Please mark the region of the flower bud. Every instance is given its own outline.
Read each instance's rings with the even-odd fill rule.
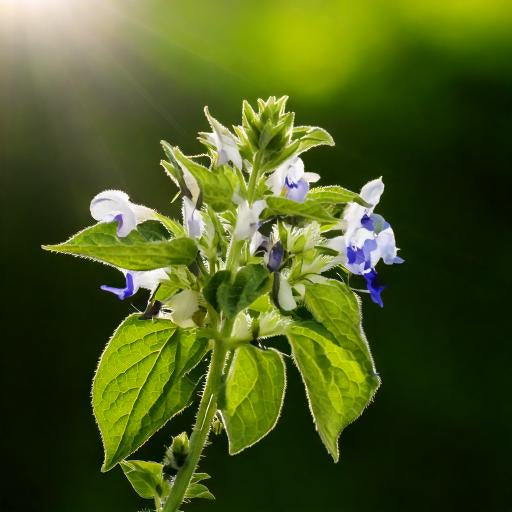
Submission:
[[[167,449],[165,454],[163,464],[165,468],[167,466],[177,471],[182,467],[188,455],[189,451],[189,440],[186,432],[183,432],[177,436],[173,437],[172,443]]]
[[[279,240],[272,248],[270,251],[268,259],[267,268],[272,272],[278,271],[282,263],[283,258],[284,254],[284,250],[283,246]]]

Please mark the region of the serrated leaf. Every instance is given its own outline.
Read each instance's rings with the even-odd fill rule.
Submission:
[[[135,314],[126,318],[115,332],[102,355],[93,383],[93,407],[95,416],[101,432],[105,451],[105,459],[102,470],[107,471],[138,448],[173,416],[189,404],[196,386],[186,375],[201,360],[207,349],[207,340],[197,340],[193,331],[180,329],[170,321],[164,319],[142,320]]]
[[[270,196],[266,198],[267,208],[265,211],[265,217],[276,216],[295,216],[317,221],[320,223],[335,223],[337,220],[323,207],[321,203],[313,199],[308,199],[301,203],[286,198]]]
[[[278,420],[283,402],[285,390],[285,366],[280,353],[273,349],[261,350],[251,345],[242,345],[236,349],[226,380],[223,398],[221,404],[221,411],[229,442],[229,453],[233,455],[256,443],[273,429]]]
[[[358,417],[371,400],[380,383],[379,377],[367,369],[367,362],[360,353],[353,353],[350,348],[334,342],[329,332],[321,325],[313,321],[292,324],[288,329],[287,337],[291,345],[294,359],[302,376],[314,421],[322,441],[336,463],[339,458],[338,438],[344,428]]]
[[[163,468],[162,464],[149,461],[128,460],[119,462],[125,475],[138,495],[147,499],[151,499],[167,494],[169,490],[169,484],[163,480]]]
[[[191,238],[180,238],[168,239],[168,233],[160,223],[155,221],[148,221],[141,224],[126,237],[120,238],[116,235],[117,223],[99,223],[80,232],[62,244],[42,246],[47,250],[81,256],[116,266],[128,270],[151,270],[172,265],[189,264],[195,259],[197,252],[196,244]]]
[[[231,272],[227,270],[223,270],[217,272],[210,278],[206,284],[203,289],[203,295],[206,300],[210,303],[215,310],[219,311],[219,307],[217,295],[219,287],[224,283],[229,281],[231,276]]]
[[[316,187],[311,189],[308,193],[308,198],[324,204],[341,204],[351,202],[355,202],[363,206],[367,207],[371,206],[356,193],[339,186],[327,186],[323,187]]]
[[[167,152],[172,151],[175,160],[181,165],[185,167],[196,180],[202,193],[202,199],[216,211],[223,211],[233,206],[232,198],[234,191],[234,185],[236,177],[231,169],[227,166],[218,167],[214,172],[184,155],[177,147],[169,147],[165,148]],[[162,161],[162,164],[167,171],[175,174],[177,172],[173,168],[173,163]]]
[[[244,267],[238,271],[233,282],[225,281],[220,284],[217,290],[217,299],[219,307],[223,310],[228,317],[233,317],[238,313],[250,305],[261,295],[269,289],[270,279],[270,274],[267,269],[258,264],[251,264]]]
[[[323,283],[310,284],[306,288],[304,299],[306,307],[310,310],[315,320],[324,326],[338,345],[346,350],[352,351],[367,373],[375,374],[375,369],[369,346],[362,328],[360,306],[357,296],[343,283],[335,280],[328,280]]]

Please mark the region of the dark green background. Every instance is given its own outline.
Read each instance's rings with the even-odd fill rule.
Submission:
[[[90,381],[106,339],[133,307],[99,291],[100,284],[121,282],[116,271],[92,263],[41,252],[39,244],[59,242],[91,222],[87,205],[94,194],[106,188],[122,188],[136,201],[177,215],[170,201],[176,190],[159,167],[161,137],[192,153],[200,151],[194,133],[208,128],[201,111],[205,103],[224,124],[239,123],[241,100],[289,93],[299,123],[323,125],[335,138],[337,147],[316,149],[304,156],[308,170],[321,172],[324,183],[338,183],[357,190],[368,180],[382,175],[387,186],[379,211],[393,224],[405,265],[381,269],[386,288],[383,311],[363,297],[365,327],[383,383],[374,403],[341,437],[341,462],[334,466],[316,435],[296,370],[290,366],[287,399],[278,428],[251,450],[229,458],[224,437],[214,439],[200,467],[213,475],[210,486],[218,501],[193,503],[186,511],[510,511],[511,503],[510,360],[512,353],[509,331],[512,96],[512,12],[505,1],[482,0],[442,2],[437,0],[332,2],[281,1],[231,2],[0,0],[0,138],[2,277],[2,464],[4,471],[0,508],[4,512],[129,512],[144,508],[118,469],[100,475],[102,447],[90,408]],[[139,454],[159,458],[164,444],[193,421],[192,409],[170,423]],[[138,296],[133,305],[142,307],[145,299]]]

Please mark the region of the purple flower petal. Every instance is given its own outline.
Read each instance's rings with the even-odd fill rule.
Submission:
[[[117,231],[117,235],[118,237],[122,237],[120,233],[122,232],[123,225],[124,223],[123,214],[120,213],[120,214],[115,215],[114,220],[118,224]]]
[[[118,288],[105,285],[100,286],[101,290],[106,291],[112,293],[117,296],[121,300],[123,300],[134,295],[135,291],[134,286],[133,275],[130,273],[126,273],[126,284],[125,288]]]
[[[381,293],[385,288],[385,286],[380,285],[378,281],[378,277],[376,272],[373,268],[370,271],[364,274],[367,284],[367,288],[370,294],[372,301],[379,305],[381,307],[383,307],[383,303],[381,297]]]
[[[302,178],[296,183],[292,182],[287,176],[285,180],[285,185],[287,189],[287,198],[299,202],[304,202],[304,201],[309,190],[309,184],[306,180]]]

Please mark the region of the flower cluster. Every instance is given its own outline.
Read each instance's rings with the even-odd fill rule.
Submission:
[[[239,137],[222,125],[205,110],[212,132],[203,134],[202,140],[208,148],[210,157],[210,172],[218,172],[223,179],[227,192],[231,194],[227,199],[228,206],[220,214],[203,204],[202,178],[197,169],[204,169],[196,160],[184,156],[176,149],[164,143],[170,162],[164,162],[165,168],[182,192],[182,225],[184,233],[197,241],[201,259],[213,272],[226,266],[227,249],[235,244],[243,254],[243,249],[237,242],[247,242],[245,262],[255,262],[259,256],[276,276],[273,295],[277,306],[283,311],[292,311],[303,297],[305,282],[321,280],[323,274],[340,265],[347,273],[363,276],[373,301],[383,307],[381,293],[384,288],[378,281],[376,267],[380,260],[387,265],[402,263],[403,259],[398,256],[393,229],[383,217],[373,212],[385,188],[381,178],[369,182],[340,209],[335,203],[327,205],[320,199],[323,193],[327,196],[335,187],[319,187],[310,191],[310,184],[320,181],[320,174],[305,171],[304,161],[295,152],[274,167],[269,166],[254,179],[252,165],[242,157],[243,145]],[[94,197],[90,204],[91,216],[101,222],[117,222],[117,237],[126,237],[142,222],[162,219],[154,210],[131,202],[127,194],[116,190],[107,190]],[[160,268],[148,271],[132,271],[121,269],[126,279],[125,287],[101,286],[103,290],[113,293],[122,300],[132,296],[142,287],[154,292],[160,284],[169,281],[172,268]],[[332,216],[332,222],[320,222],[306,210],[308,206],[321,204]],[[177,302],[182,305],[187,298],[190,302],[184,306],[191,316],[200,308],[202,301],[196,294],[188,294]],[[269,198],[285,199],[296,204],[291,215],[286,215],[291,203],[282,201],[270,207],[267,202]],[[301,205],[304,205],[305,218],[301,218]],[[181,285],[192,286],[185,279]],[[331,143],[328,138],[321,143]],[[240,257],[238,264],[244,263]]]

